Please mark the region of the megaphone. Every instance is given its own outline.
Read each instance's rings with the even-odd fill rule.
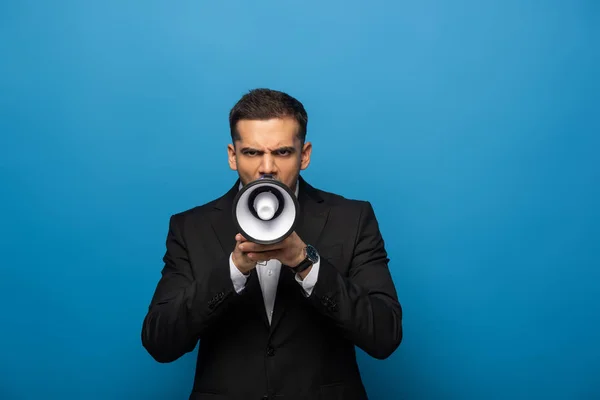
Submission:
[[[233,204],[233,220],[238,230],[246,239],[259,244],[273,244],[284,240],[294,231],[298,218],[299,203],[294,193],[284,184],[274,179],[272,175],[264,175],[242,187],[236,195]]]

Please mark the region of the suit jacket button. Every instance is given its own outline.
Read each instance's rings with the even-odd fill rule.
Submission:
[[[275,351],[273,347],[272,346],[268,346],[267,350],[267,354],[270,358],[271,357],[275,355]]]

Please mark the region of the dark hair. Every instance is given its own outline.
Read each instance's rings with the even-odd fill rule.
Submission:
[[[254,120],[262,120],[274,118],[293,117],[298,123],[300,127],[298,137],[303,145],[306,136],[308,117],[306,112],[302,103],[293,97],[283,92],[264,88],[252,89],[238,101],[231,110],[229,114],[229,120],[231,136],[233,143],[240,138],[237,128],[237,122],[243,119]]]

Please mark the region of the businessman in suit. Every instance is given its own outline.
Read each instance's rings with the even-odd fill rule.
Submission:
[[[287,94],[269,89],[255,89],[244,95],[229,114],[232,143],[227,146],[229,165],[240,177],[223,196],[200,206],[170,216],[162,273],[143,323],[141,338],[143,345],[154,359],[161,363],[173,362],[199,345],[195,377],[189,399],[223,400],[294,399],[362,400],[368,398],[357,366],[355,345],[376,359],[386,359],[397,349],[402,339],[402,311],[388,267],[388,258],[373,208],[368,201],[351,200],[313,187],[299,174],[310,164],[312,145],[306,139],[307,115],[302,103]],[[282,242],[272,245],[254,244],[235,231],[232,215],[233,201],[238,189],[264,174],[271,174],[296,194],[300,207],[298,228]]]

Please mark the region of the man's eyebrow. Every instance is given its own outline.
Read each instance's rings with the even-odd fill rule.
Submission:
[[[283,146],[273,150],[275,151],[279,151],[286,150],[284,151],[294,152],[295,150],[296,149],[292,146]]]
[[[292,146],[283,146],[273,150],[273,152],[284,151],[294,152],[295,150],[296,149]],[[250,147],[245,147],[240,150],[243,152],[252,151],[260,153],[263,153],[263,151]]]

